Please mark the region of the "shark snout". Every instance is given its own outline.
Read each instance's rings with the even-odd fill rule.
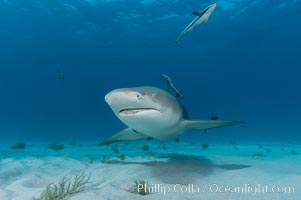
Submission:
[[[109,92],[109,93],[105,95],[105,101],[110,105],[114,103],[114,102],[119,98],[117,97],[121,95],[118,95],[118,93],[114,91],[113,91]]]
[[[110,93],[109,93],[105,95],[105,100],[109,105],[110,99]]]
[[[105,95],[105,101],[110,105],[121,105],[129,103],[137,102],[138,98],[139,95],[139,97],[142,96],[138,93],[137,92],[126,89],[117,89],[115,90],[114,90]]]

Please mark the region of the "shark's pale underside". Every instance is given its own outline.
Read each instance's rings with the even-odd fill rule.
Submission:
[[[192,13],[197,16],[195,18],[187,27],[186,27],[178,37],[176,40],[176,44],[178,44],[179,40],[188,32],[190,31],[195,27],[199,25],[207,22],[210,16],[216,7],[216,3],[209,5],[208,7],[201,11],[196,11]]]
[[[212,128],[241,124],[243,122],[237,121],[207,120],[190,120],[187,113],[183,105],[173,95],[162,89],[154,87],[147,86],[141,87],[117,89],[110,92],[105,96],[105,101],[109,104],[115,115],[128,127],[100,143],[99,145],[109,144],[115,142],[141,139],[146,138],[154,138],[160,140],[165,140],[176,139],[181,134],[189,130],[206,130]]]

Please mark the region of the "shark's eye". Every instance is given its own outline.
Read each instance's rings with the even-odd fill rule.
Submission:
[[[137,98],[140,98],[142,96],[139,94],[137,94]]]

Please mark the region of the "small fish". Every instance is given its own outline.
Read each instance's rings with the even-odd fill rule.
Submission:
[[[183,93],[176,88],[172,81],[170,77],[164,74],[162,74],[163,79],[165,80],[175,93],[175,96],[178,97],[184,98],[184,97]]]
[[[216,3],[209,5],[208,7],[201,11],[196,11],[192,13],[197,16],[182,32],[178,37],[176,40],[176,44],[178,44],[179,40],[188,32],[190,31],[195,27],[202,24],[207,22],[210,16],[216,7]]]
[[[61,70],[58,68],[56,68],[56,71],[59,78],[63,81],[65,80],[65,77]]]

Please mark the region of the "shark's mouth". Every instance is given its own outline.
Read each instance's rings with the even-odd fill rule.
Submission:
[[[146,111],[158,111],[157,109],[151,108],[125,108],[127,109],[123,109],[119,111],[119,114],[130,115],[136,114],[139,113]]]

